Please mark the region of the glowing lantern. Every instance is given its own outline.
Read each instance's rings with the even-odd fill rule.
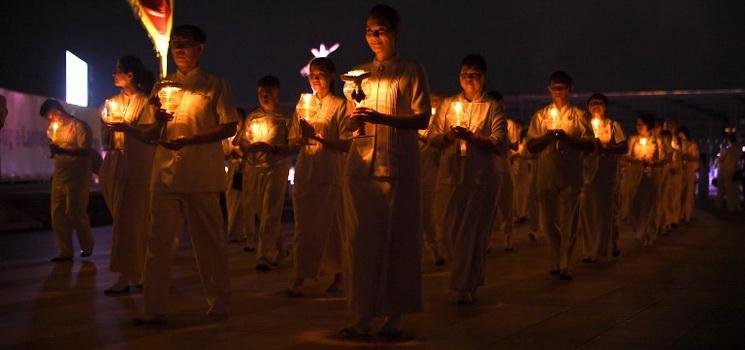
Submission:
[[[351,94],[351,98],[355,101],[355,106],[360,107],[362,103],[367,97],[364,92],[362,88],[362,82],[369,77],[372,73],[362,70],[353,70],[348,72],[341,76],[341,80],[348,82],[352,82],[354,85],[354,89]],[[358,135],[363,137],[365,134],[365,128],[364,124],[360,127]]]

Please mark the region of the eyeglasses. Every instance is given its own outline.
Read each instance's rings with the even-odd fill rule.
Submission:
[[[482,77],[483,76],[482,73],[475,72],[473,73],[460,73],[460,78],[463,79],[478,79]]]
[[[183,49],[193,47],[198,45],[199,43],[195,41],[191,40],[173,40],[169,42],[171,48],[176,49]]]

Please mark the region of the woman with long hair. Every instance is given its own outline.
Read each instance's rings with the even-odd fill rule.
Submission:
[[[153,76],[144,66],[139,58],[132,56],[122,56],[117,62],[113,75],[114,85],[121,89],[121,93],[107,99],[104,108],[106,115],[105,121],[112,129],[119,125],[125,124],[130,127],[116,127],[117,131],[112,131],[110,148],[102,165],[101,174],[102,192],[113,218],[110,270],[119,273],[119,277],[115,284],[105,290],[106,295],[129,293],[131,285],[141,286],[144,268],[146,248],[146,235],[149,225],[150,177],[155,147],[141,140],[136,130],[148,100],[148,94],[152,88]]]

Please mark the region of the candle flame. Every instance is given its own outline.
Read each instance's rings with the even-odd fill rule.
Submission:
[[[592,124],[593,128],[597,129],[598,127],[599,129],[600,124],[600,120],[596,118],[592,119]]]
[[[645,146],[646,146],[648,141],[647,142],[647,138],[643,137],[642,137],[639,142],[640,142],[640,145]]]
[[[558,109],[556,107],[552,107],[549,112],[552,119],[554,119],[558,118]]]
[[[437,109],[438,108],[432,107],[431,110],[431,115],[434,115],[432,116],[436,115]]]
[[[59,122],[53,122],[52,125],[52,129],[55,133],[58,130],[59,126]]]

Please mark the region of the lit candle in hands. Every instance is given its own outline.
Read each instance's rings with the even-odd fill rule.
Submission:
[[[464,107],[463,102],[459,101],[452,102],[452,107],[455,119],[455,122],[453,126],[456,130],[460,129],[461,130],[465,129],[467,131],[466,119],[464,115]],[[467,152],[467,143],[460,139],[455,142],[457,142],[457,150],[459,156],[465,156]]]
[[[555,130],[560,129],[560,125],[559,118],[558,110],[556,107],[552,107],[549,111],[550,122],[549,129],[551,130]]]

